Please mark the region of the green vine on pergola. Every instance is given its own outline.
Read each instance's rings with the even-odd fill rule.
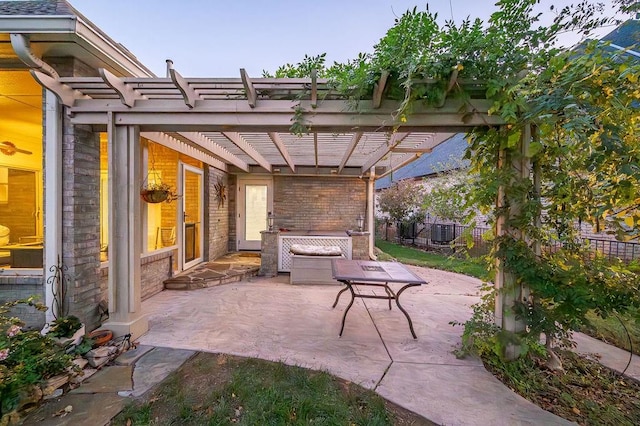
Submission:
[[[301,64],[280,66],[275,77],[305,77],[313,69],[354,105],[379,94],[379,84],[385,81],[382,97],[400,102],[394,117],[395,128],[401,128],[416,107],[439,107],[450,97],[465,100],[480,97],[495,101],[490,113],[501,116],[506,125],[471,130],[467,155],[477,179],[467,203],[489,214],[505,231],[493,241],[493,254],[506,278],[500,291],[516,299],[505,316],[514,316],[521,323],[513,330],[505,330],[486,338],[494,342],[495,352],[510,357],[519,355],[504,353],[509,344],[523,351],[539,341],[540,332],[552,340],[564,340],[570,332],[586,322],[585,314],[591,309],[604,316],[640,306],[640,289],[636,280],[637,266],[612,262],[588,255],[578,241],[577,223],[584,222],[615,232],[620,239],[637,239],[640,234],[640,98],[638,61],[627,60],[623,52],[615,53],[596,41],[584,42],[576,51],[556,47],[559,35],[572,30],[586,39],[595,28],[616,23],[612,16],[606,16],[603,6],[586,0],[554,12],[554,19],[546,26],[540,25],[542,15],[537,12],[538,0],[502,0],[488,22],[467,19],[458,25],[450,21],[440,26],[436,15],[415,9],[403,13],[369,54],[361,54],[354,60],[325,67],[325,55],[307,56]],[[632,12],[640,6],[631,0],[615,0],[613,11]],[[304,112],[299,110],[293,120],[296,132],[305,131]],[[552,240],[562,247],[554,253],[542,249]],[[465,336],[481,335],[471,320]],[[462,119],[474,110],[460,110]]]

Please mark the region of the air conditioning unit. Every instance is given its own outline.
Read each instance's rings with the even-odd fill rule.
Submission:
[[[445,244],[449,243],[455,239],[455,224],[431,224],[431,241],[435,243]]]

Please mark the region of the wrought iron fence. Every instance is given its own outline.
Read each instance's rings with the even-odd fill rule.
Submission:
[[[430,222],[420,223],[413,222],[411,223],[402,223],[395,226],[383,223],[378,227],[378,237],[391,241],[396,241],[415,245],[426,250],[445,250],[450,251],[467,250],[470,256],[479,256],[489,253],[490,245],[483,239],[483,235],[491,229],[487,227],[470,227],[458,224]],[[609,260],[618,259],[627,262],[640,258],[640,243],[601,239],[587,237],[582,239],[583,244],[593,252],[598,252]],[[547,248],[551,250],[560,248],[561,242],[551,244]],[[466,249],[466,242],[469,237],[474,243],[472,249]]]

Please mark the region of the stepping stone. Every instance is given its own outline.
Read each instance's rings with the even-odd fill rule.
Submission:
[[[156,347],[154,350],[147,353],[136,362],[133,374],[133,380],[134,386],[133,391],[118,393],[122,396],[127,396],[131,395],[135,397],[141,396],[154,386],[166,378],[169,374],[177,369],[188,359],[196,353],[195,351]]]
[[[225,276],[225,275],[218,272],[210,271],[202,271],[204,272],[199,272],[193,275],[198,278],[207,280],[220,278]]]
[[[138,345],[135,349],[131,349],[123,353],[119,356],[114,361],[116,365],[127,366],[133,365],[137,360],[155,348],[153,346],[145,345]]]
[[[51,400],[26,416],[23,423],[25,425],[31,425],[36,424],[40,425],[55,426],[96,425],[106,425],[121,411],[129,400],[114,393],[106,393],[99,396],[87,394],[68,394],[57,400]],[[71,407],[71,411],[63,416],[59,414],[64,413],[65,407]]]
[[[211,264],[207,264],[207,269],[209,269],[215,271],[225,271],[229,269],[230,268],[230,264],[228,263],[215,263]]]
[[[129,366],[106,366],[91,377],[83,382],[80,387],[72,390],[68,393],[73,394],[115,393],[121,391],[131,391],[133,387],[132,377],[133,367]]]

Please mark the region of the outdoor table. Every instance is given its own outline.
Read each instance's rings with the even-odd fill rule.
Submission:
[[[391,300],[395,300],[397,306],[407,319],[412,336],[417,339],[409,313],[400,305],[399,296],[408,288],[428,283],[417,276],[402,264],[395,262],[388,262],[357,260],[332,259],[332,272],[334,278],[346,285],[337,295],[332,308],[335,308],[342,294],[349,289],[351,300],[344,312],[339,336],[342,336],[347,314],[353,304],[356,297],[363,298],[383,299],[389,301],[389,308],[391,311]],[[386,295],[375,295],[356,293],[353,288],[357,286],[371,286],[384,288]],[[390,283],[405,284],[396,293],[389,287]]]

